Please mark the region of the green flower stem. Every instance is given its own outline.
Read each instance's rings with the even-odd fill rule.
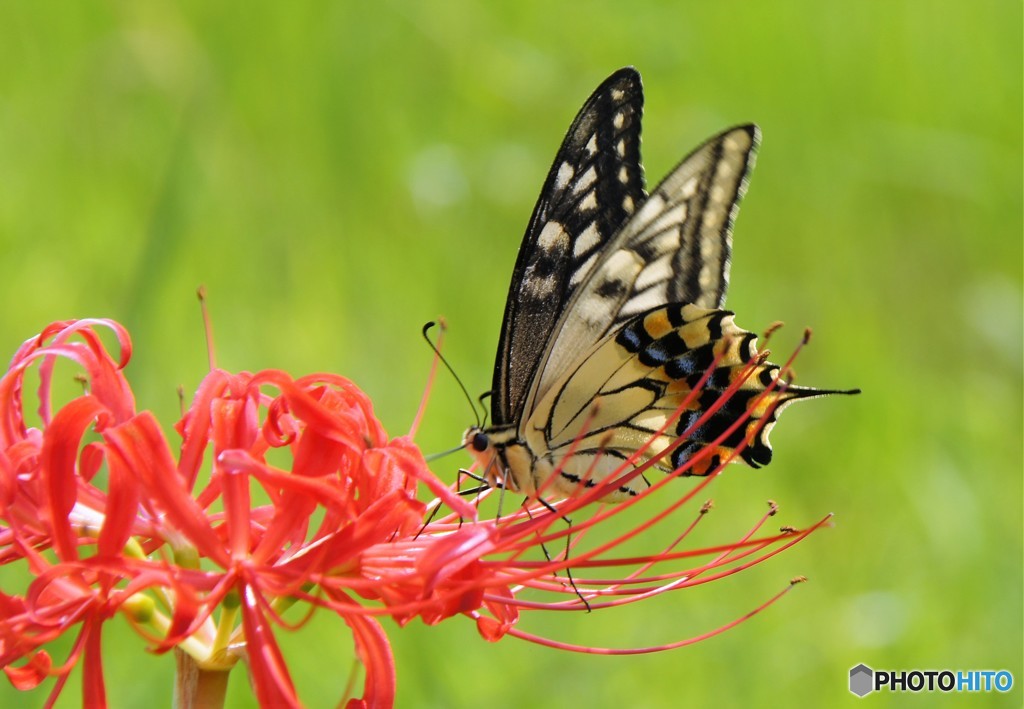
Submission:
[[[216,670],[202,669],[188,653],[176,649],[176,671],[173,702],[172,706],[176,709],[216,709],[224,706],[228,677],[228,670]]]

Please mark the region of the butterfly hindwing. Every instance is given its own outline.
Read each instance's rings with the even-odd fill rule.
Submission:
[[[595,91],[577,115],[565,137],[546,180],[520,248],[508,296],[494,372],[492,408],[494,425],[513,423],[522,415],[526,396],[533,381],[548,338],[577,288],[583,283],[611,237],[644,199],[644,184],[639,152],[642,91],[639,74],[629,67],[613,74]]]
[[[779,367],[757,361],[756,336],[736,326],[730,311],[704,309],[693,305],[669,304],[637,316],[593,348],[550,389],[523,427],[525,441],[537,455],[542,473],[558,469],[560,477],[551,484],[565,495],[582,480],[591,485],[656,458],[654,467],[668,473],[685,463],[698,451],[717,441],[716,448],[687,474],[705,474],[741,443],[747,442],[740,456],[755,467],[770,461],[771,449],[767,438],[778,408],[802,393],[778,390],[765,394],[765,387],[776,379]],[[608,500],[623,499],[647,487],[644,477],[635,477]],[[686,440],[662,458],[662,454],[685,433]],[[715,365],[710,377],[698,387],[707,370]],[[738,387],[719,402],[730,386]],[[544,474],[532,484],[543,485]]]

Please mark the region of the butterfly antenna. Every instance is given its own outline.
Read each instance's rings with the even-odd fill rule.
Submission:
[[[432,321],[424,325],[422,331],[423,336],[428,345],[437,357],[453,377],[473,411],[478,427],[482,427],[480,414],[465,386],[452,367],[429,336],[428,331],[439,323]],[[443,332],[446,327],[442,320],[440,326]]]

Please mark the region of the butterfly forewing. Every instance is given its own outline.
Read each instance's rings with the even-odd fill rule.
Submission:
[[[566,307],[540,365],[530,396],[526,399],[527,411],[534,400],[539,399],[582,351],[637,314],[670,302],[689,303],[708,308],[720,307],[725,297],[731,251],[731,227],[752,166],[758,140],[757,127],[749,125],[728,130],[706,142],[681,162],[617,232]]]
[[[639,213],[629,222],[616,239],[616,243],[640,256],[644,264],[630,290],[629,298],[619,311],[615,325],[660,303],[650,301],[691,303],[705,308],[720,308],[725,301],[732,244],[732,225],[751,170],[759,141],[758,129],[753,124],[728,130],[708,141],[680,163],[650,196]]]
[[[494,372],[492,411],[495,426],[518,422],[549,337],[573,295],[587,277],[611,237],[645,197],[639,148],[642,95],[639,73],[629,68],[614,73],[596,90],[577,115],[561,145],[545,183],[526,232],[513,273]]]

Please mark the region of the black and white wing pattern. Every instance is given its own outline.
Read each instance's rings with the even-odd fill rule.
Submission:
[[[753,162],[760,131],[752,124],[725,131],[709,140],[684,159],[641,205],[603,249],[599,258],[566,306],[540,366],[527,405],[539,398],[585,349],[628,320],[652,308],[669,303],[687,303],[706,308],[721,308],[725,299],[731,255],[732,226]]]
[[[513,423],[522,415],[525,401],[548,345],[548,336],[564,317],[566,305],[600,257],[608,241],[645,198],[643,172],[640,161],[640,123],[643,100],[639,74],[633,69],[622,69],[603,82],[583,106],[570,127],[546,179],[522,243],[510,285],[494,371],[492,397],[493,423],[496,427]]]
[[[494,370],[491,428],[467,430],[465,442],[484,467],[486,479],[532,495],[539,491],[564,496],[654,458],[656,466],[671,473],[713,442],[720,448],[686,474],[708,474],[730,450],[745,444],[742,458],[755,467],[769,462],[772,452],[767,437],[778,411],[790,401],[834,392],[791,386],[764,393],[777,377],[780,367],[761,361],[753,335],[734,326],[731,312],[721,310],[728,286],[732,227],[760,138],[755,125],[734,127],[708,140],[679,163],[649,197],[646,193],[640,159],[641,81],[634,68],[616,71],[594,91],[574,120],[556,156],[522,242],[510,286]],[[637,494],[648,483],[639,477],[604,498],[613,501]],[[695,397],[690,395],[713,362],[717,369]],[[715,403],[730,386],[737,390],[723,405]],[[688,400],[684,416],[662,431]],[[745,423],[722,438],[741,417]]]

